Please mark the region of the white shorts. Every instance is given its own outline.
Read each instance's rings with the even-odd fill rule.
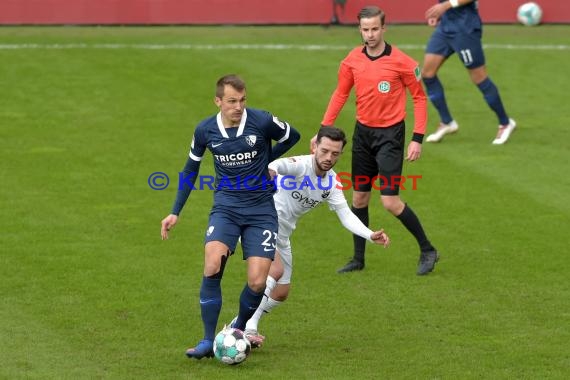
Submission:
[[[292,267],[293,263],[292,252],[290,240],[290,237],[293,231],[289,226],[284,225],[284,223],[279,223],[277,240],[276,241],[276,246],[278,254],[279,254],[283,264],[284,270],[283,274],[277,283],[285,285],[290,284],[292,275]]]

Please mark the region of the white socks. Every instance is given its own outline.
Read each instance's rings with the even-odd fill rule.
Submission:
[[[259,321],[264,313],[269,313],[273,309],[278,306],[283,302],[281,301],[277,301],[273,299],[269,296],[271,292],[276,285],[276,280],[272,277],[268,275],[266,282],[266,287],[263,298],[259,306],[253,316],[247,321],[245,329],[248,330],[257,330]]]

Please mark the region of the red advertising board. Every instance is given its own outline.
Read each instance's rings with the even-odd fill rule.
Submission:
[[[340,23],[352,24],[356,22],[356,14],[363,6],[372,4],[380,6],[387,12],[387,23],[424,23],[423,13],[436,0],[384,0],[380,1],[366,0],[231,0],[44,0],[0,0],[0,24],[167,24],[329,24],[335,12]],[[525,0],[481,0],[479,4],[483,20],[487,23],[516,23],[516,10]],[[537,0],[543,9],[543,23],[570,23],[570,7],[564,6],[564,0]]]

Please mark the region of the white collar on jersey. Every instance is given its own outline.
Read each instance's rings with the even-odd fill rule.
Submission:
[[[223,124],[221,116],[221,112],[220,111],[217,115],[217,123],[219,130],[221,134],[224,138],[229,138],[229,137]],[[247,111],[245,108],[236,134],[236,138],[242,135],[247,117]]]

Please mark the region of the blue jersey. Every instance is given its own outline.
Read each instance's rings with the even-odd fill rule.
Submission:
[[[468,4],[453,8],[448,9],[441,17],[440,22],[437,27],[443,32],[451,34],[458,33],[469,33],[481,30],[482,24],[480,16],[478,12],[478,4],[477,0]],[[449,0],[439,0],[440,3],[444,2]]]
[[[225,128],[222,122],[220,113],[204,120],[196,127],[193,138],[187,164],[184,170],[185,175],[192,175],[195,183],[201,161],[207,148],[213,154],[216,177],[214,185],[214,206],[234,207],[251,207],[271,198],[275,190],[275,184],[269,179],[268,164],[278,155],[282,154],[297,142],[301,136],[287,122],[283,122],[268,112],[251,108],[245,108],[239,127]],[[172,213],[178,214],[184,205],[192,187],[188,186],[179,187],[179,191]],[[272,147],[272,140],[277,141],[276,147]],[[201,184],[196,188],[204,188]]]

